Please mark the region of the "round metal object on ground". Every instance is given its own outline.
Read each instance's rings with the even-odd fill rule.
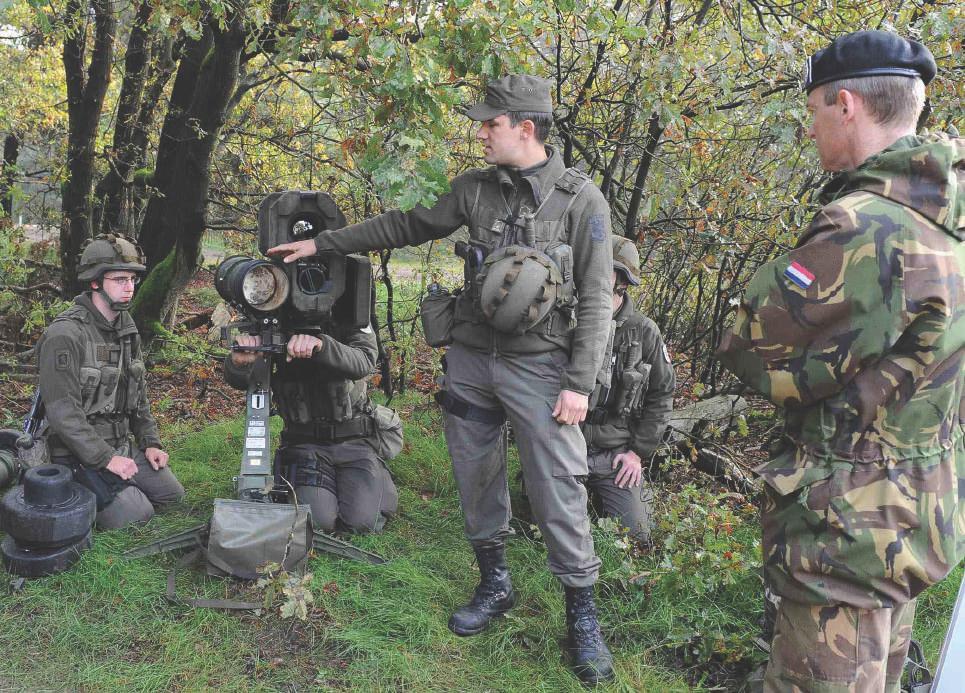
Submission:
[[[12,574],[24,577],[41,577],[66,571],[78,561],[82,553],[92,545],[92,534],[89,530],[86,535],[78,541],[70,545],[56,549],[48,550],[41,550],[25,548],[16,543],[12,537],[7,536],[0,543],[0,557],[6,570]]]
[[[20,546],[38,550],[49,550],[71,545],[81,539],[90,531],[96,516],[96,500],[93,493],[81,485],[69,480],[62,487],[57,487],[57,497],[66,498],[62,502],[54,504],[32,504],[28,498],[31,487],[27,483],[32,477],[49,480],[62,477],[64,471],[70,479],[70,469],[57,465],[48,465],[29,470],[25,476],[25,484],[10,490],[0,502],[0,528],[16,540]],[[59,468],[54,476],[47,470],[51,467]]]
[[[23,486],[23,494],[25,503],[29,505],[37,505],[50,506],[61,505],[69,501],[72,496],[71,486],[73,479],[73,474],[67,466],[50,464],[37,467],[27,471],[24,475]]]

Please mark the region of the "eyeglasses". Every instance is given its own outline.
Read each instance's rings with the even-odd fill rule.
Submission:
[[[130,285],[135,286],[140,282],[140,277],[136,275],[132,276],[105,276],[103,280],[113,282],[119,285],[132,284]]]

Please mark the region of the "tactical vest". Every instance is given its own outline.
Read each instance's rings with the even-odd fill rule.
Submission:
[[[353,381],[348,379],[325,379],[319,377],[319,367],[309,362],[279,364],[272,382],[272,389],[275,393],[274,402],[286,425],[328,424],[345,422],[369,414],[366,380]]]
[[[478,183],[470,213],[469,229],[471,240],[472,259],[467,259],[466,288],[456,299],[455,322],[489,323],[480,303],[481,289],[486,280],[486,270],[504,256],[524,257],[529,249],[534,250],[533,256],[556,270],[548,272],[548,280],[559,283],[552,308],[547,317],[528,330],[526,334],[542,334],[558,337],[566,336],[575,326],[575,308],[577,302],[573,272],[573,256],[565,217],[590,178],[581,172],[570,167],[563,173],[535,212],[517,217],[512,223],[507,223],[508,204],[500,186],[500,196],[504,209],[499,211],[486,203],[481,194],[483,185],[493,179],[482,180]]]
[[[652,365],[644,361],[640,331],[641,327],[637,325],[616,328],[609,364],[605,364],[604,371],[609,365],[610,373],[609,382],[598,382],[589,400],[589,409],[586,420],[588,424],[627,427],[630,418],[641,410],[648,389]]]
[[[70,321],[80,332],[78,339],[82,347],[81,361],[78,371],[81,393],[81,408],[86,414],[88,423],[110,444],[115,445],[128,438],[128,417],[136,411],[146,386],[146,367],[141,357],[140,338],[133,323],[119,331],[117,342],[106,341],[87,309],[82,306],[73,306],[52,321]],[[50,434],[49,442],[52,455],[70,455],[69,449],[61,443],[55,434]]]

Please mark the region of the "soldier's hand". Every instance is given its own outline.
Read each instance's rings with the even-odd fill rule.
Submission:
[[[324,346],[324,342],[317,337],[311,335],[301,334],[296,334],[291,337],[287,346],[287,361],[291,361],[296,358],[311,358],[313,354],[316,350],[321,350]]]
[[[615,456],[612,463],[612,469],[617,469],[618,465],[621,467],[614,480],[614,484],[620,488],[628,488],[640,486],[642,475],[642,470],[641,459],[632,449]]]
[[[132,458],[116,455],[111,458],[106,467],[110,471],[124,480],[132,478],[137,472],[137,466],[135,462]]]
[[[159,448],[149,447],[144,450],[145,457],[156,472],[168,465],[169,454]]]
[[[252,364],[260,355],[256,352],[232,350],[231,355],[231,360],[234,365],[239,367],[243,367]],[[261,337],[253,335],[239,335],[234,338],[234,343],[240,346],[254,347],[261,345]]]
[[[267,254],[273,256],[278,256],[282,257],[285,263],[290,263],[295,261],[304,257],[309,257],[317,254],[316,246],[314,240],[308,239],[279,245],[268,249]]]
[[[552,414],[553,417],[558,423],[566,425],[574,425],[578,424],[584,420],[586,416],[588,405],[588,395],[583,394],[573,391],[564,389],[561,390]]]

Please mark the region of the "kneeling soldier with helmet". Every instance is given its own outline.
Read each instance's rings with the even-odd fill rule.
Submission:
[[[625,293],[629,285],[639,285],[639,256],[634,244],[628,239],[613,236],[613,310],[615,329],[610,360],[603,370],[610,375],[597,385],[590,399],[591,408],[582,426],[588,449],[588,474],[586,484],[593,504],[603,515],[617,518],[635,540],[649,540],[653,496],[642,475],[642,461],[650,457],[661,442],[673,404],[675,377],[670,358],[659,329],[653,321],[639,313]]]
[[[145,269],[143,253],[133,241],[119,234],[99,235],[83,248],[77,277],[91,288],[75,298],[73,305],[54,319],[38,343],[39,365],[39,389],[46,408],[47,442],[53,462],[71,467],[75,480],[91,490],[97,498],[97,527],[110,529],[150,519],[156,507],[180,501],[185,492],[168,465],[168,454],[161,449],[158,428],[147,401],[144,365],[138,331],[128,311],[135,287]]]
[[[377,355],[376,338],[370,326],[362,329],[335,326],[330,333],[317,335],[297,334],[288,339],[287,360],[275,359],[271,387],[277,409],[284,422],[280,445],[275,458],[275,473],[280,482],[290,484],[294,490],[294,500],[311,506],[314,527],[323,531],[381,532],[386,521],[397,509],[398,493],[384,461],[395,456],[402,448],[401,423],[392,409],[373,405],[367,394],[367,379],[375,369]],[[247,389],[252,362],[264,357],[253,352],[233,350],[225,362],[225,380],[234,388]],[[240,334],[234,339],[240,347],[260,346],[260,337]]]

